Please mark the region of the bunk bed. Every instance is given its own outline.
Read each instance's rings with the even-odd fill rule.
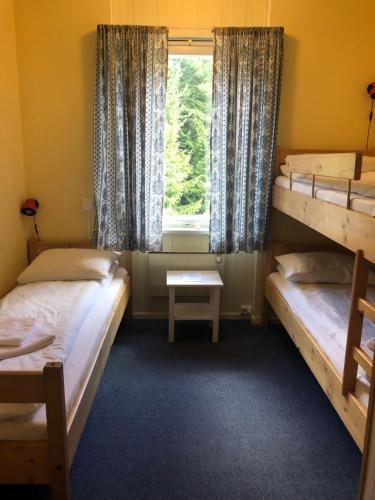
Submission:
[[[113,342],[122,318],[130,299],[131,283],[130,279],[131,261],[131,252],[125,252],[121,257],[122,261],[113,281],[105,290],[107,294],[99,296],[83,325],[85,334],[77,337],[80,347],[73,351],[71,367],[75,361],[76,370],[83,362],[88,346],[91,348],[74,392],[68,405],[67,392],[71,392],[67,383],[68,367],[65,374],[62,362],[46,362],[43,371],[0,371],[0,403],[38,405],[38,410],[33,417],[0,422],[0,483],[13,484],[50,484],[53,500],[67,500],[69,496],[69,471],[90,410]],[[90,248],[89,243],[53,243],[30,240],[28,247],[30,262],[45,250],[55,248]],[[95,341],[90,340],[95,330]]]
[[[375,322],[375,307],[368,298],[367,283],[370,268],[375,261],[375,218],[367,211],[355,211],[353,201],[359,197],[351,194],[352,183],[361,177],[362,153],[278,149],[275,167],[276,181],[273,187],[272,208],[308,226],[333,241],[321,245],[291,244],[270,241],[266,269],[265,298],[289,334],[361,451],[364,446],[369,387],[372,371],[372,355],[360,344],[364,317]],[[341,369],[313,328],[314,320],[310,321],[301,312],[304,306],[293,302],[294,298],[304,293],[304,288],[284,280],[272,270],[275,257],[296,252],[307,252],[312,250],[356,254],[352,285],[338,293],[347,296],[348,322],[346,343]],[[340,178],[346,183],[345,204],[342,200],[342,192],[332,196],[319,186],[316,176]],[[289,167],[287,182],[279,178],[280,166],[284,164],[289,155],[294,155],[294,160]],[[321,310],[315,312],[320,322],[324,321],[323,299]],[[302,175],[310,178],[310,184],[304,177],[302,185],[298,185]],[[307,309],[310,298],[302,296]],[[319,198],[319,189],[323,199]],[[372,200],[363,201],[371,204]],[[316,286],[316,293],[320,292]]]
[[[272,195],[272,207],[284,213],[315,230],[354,252],[358,249],[363,249],[364,257],[371,262],[375,262],[375,246],[374,242],[375,219],[368,215],[352,210],[350,206],[344,207],[335,204],[328,201],[319,199],[313,196],[313,183],[312,181],[310,195],[295,191],[288,186],[274,185]],[[279,173],[280,165],[284,164],[288,155],[309,155],[315,159],[300,167],[291,167],[290,180],[293,189],[293,175],[304,174],[311,175],[313,182],[313,176],[318,175],[344,179],[348,184],[347,196],[348,206],[351,196],[351,184],[353,180],[358,180],[361,174],[362,152],[348,153],[349,160],[344,170],[341,164],[338,168],[334,168],[335,156],[333,151],[322,151],[300,150],[278,149],[276,157],[275,174]],[[366,155],[375,157],[375,151],[369,151]],[[324,165],[324,158],[327,154],[330,158],[328,162]],[[322,159],[321,163],[315,161],[318,154]],[[344,153],[338,152],[339,156]]]

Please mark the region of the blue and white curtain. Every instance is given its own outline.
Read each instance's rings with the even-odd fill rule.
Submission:
[[[211,144],[211,204],[210,227],[210,251],[215,253],[250,252],[264,249],[269,221],[273,159],[275,151],[283,56],[283,28],[214,28],[213,106]]]
[[[97,46],[94,114],[94,192],[96,215],[94,242],[98,248],[123,250],[160,251],[162,242],[163,176],[164,120],[168,59],[168,29],[160,27],[99,25],[97,29]]]

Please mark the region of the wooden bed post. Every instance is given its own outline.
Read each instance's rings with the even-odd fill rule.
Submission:
[[[273,255],[274,233],[274,221],[273,209],[270,205],[269,227],[268,234],[267,248],[265,252],[266,253],[264,262],[263,263],[263,280],[265,284],[266,278],[272,273]],[[261,326],[267,327],[269,323],[269,319],[271,308],[268,301],[265,296],[265,289],[263,292],[264,297],[263,298],[261,313]],[[282,158],[281,157],[282,152],[280,147],[277,145],[274,159],[272,177],[273,179],[278,175]]]
[[[47,433],[50,476],[50,482],[53,500],[68,500],[70,496],[69,493],[69,472],[68,457],[67,434],[64,385],[63,371],[63,367],[62,363],[47,363],[44,368],[46,408],[47,424]]]
[[[274,230],[273,219],[272,208],[270,208],[270,219],[268,235],[267,248],[265,252],[265,258],[263,264],[263,278],[264,284],[266,279],[272,272],[273,254]],[[261,325],[267,328],[270,314],[270,306],[265,296],[265,289],[263,292],[263,298],[261,314]]]
[[[374,459],[375,455],[374,450],[374,433],[375,429],[374,416],[375,386],[372,382],[370,386],[370,391],[366,426],[364,447],[361,468],[359,493],[358,494],[358,500],[371,500],[373,497],[373,493],[375,490],[375,476]],[[372,375],[371,379],[375,381],[375,362],[372,368]]]
[[[266,253],[263,272],[263,276],[264,282],[271,273],[272,271],[273,251],[273,242],[269,240],[268,247]],[[261,326],[267,327],[269,323],[270,310],[270,306],[268,301],[265,296],[265,290],[263,299],[261,315]]]
[[[358,365],[360,360],[357,356],[361,356],[361,360],[366,364],[366,355],[359,350],[361,341],[363,321],[364,316],[358,306],[360,299],[365,298],[368,284],[368,280],[369,268],[367,263],[363,257],[363,251],[357,249],[354,270],[352,292],[348,329],[344,369],[342,391],[343,395],[347,396],[348,392],[354,392],[357,379],[357,375]]]

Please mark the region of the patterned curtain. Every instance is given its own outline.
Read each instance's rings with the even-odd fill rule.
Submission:
[[[272,169],[275,149],[282,67],[283,45],[283,28],[214,28],[213,105],[211,143],[211,205],[210,228],[210,251],[215,253],[250,252],[264,249],[268,225],[271,193]]]
[[[168,58],[167,46],[168,28],[159,27],[99,25],[97,29],[97,43],[94,118],[94,192],[96,215],[94,242],[98,248],[124,250],[160,251],[162,238],[163,180],[164,116]]]

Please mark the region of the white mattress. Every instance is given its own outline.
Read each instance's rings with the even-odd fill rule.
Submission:
[[[331,361],[339,373],[343,375],[351,291],[351,286],[347,285],[302,284],[293,282],[282,277],[279,272],[270,274],[270,279],[288,303],[290,307],[308,330]],[[357,383],[356,394],[366,406],[368,402],[369,381],[361,368],[359,374]],[[371,338],[375,337],[375,324],[365,318],[362,336],[362,345]],[[368,299],[375,303],[375,287],[368,287]],[[368,354],[373,355],[371,351],[367,350]]]
[[[346,192],[337,190],[319,187],[315,187],[315,197],[318,199],[345,207],[347,202],[347,196]],[[351,210],[359,212],[375,217],[375,198],[364,197],[357,194],[351,194]],[[292,183],[292,190],[307,195],[311,197],[311,183],[294,181]],[[278,176],[275,180],[275,184],[285,188],[289,189],[290,185],[290,181],[288,177],[284,176]]]
[[[101,339],[104,325],[112,310],[113,305],[117,298],[127,279],[127,271],[123,268],[119,268],[111,281],[99,294],[96,298],[96,303],[88,315],[83,322],[75,339],[69,355],[64,364],[64,376],[66,407],[68,413],[78,393],[81,381],[90,364],[91,359],[94,352]],[[43,404],[31,417],[19,419],[12,419],[0,422],[0,440],[37,440],[46,438],[46,424],[45,407]]]

